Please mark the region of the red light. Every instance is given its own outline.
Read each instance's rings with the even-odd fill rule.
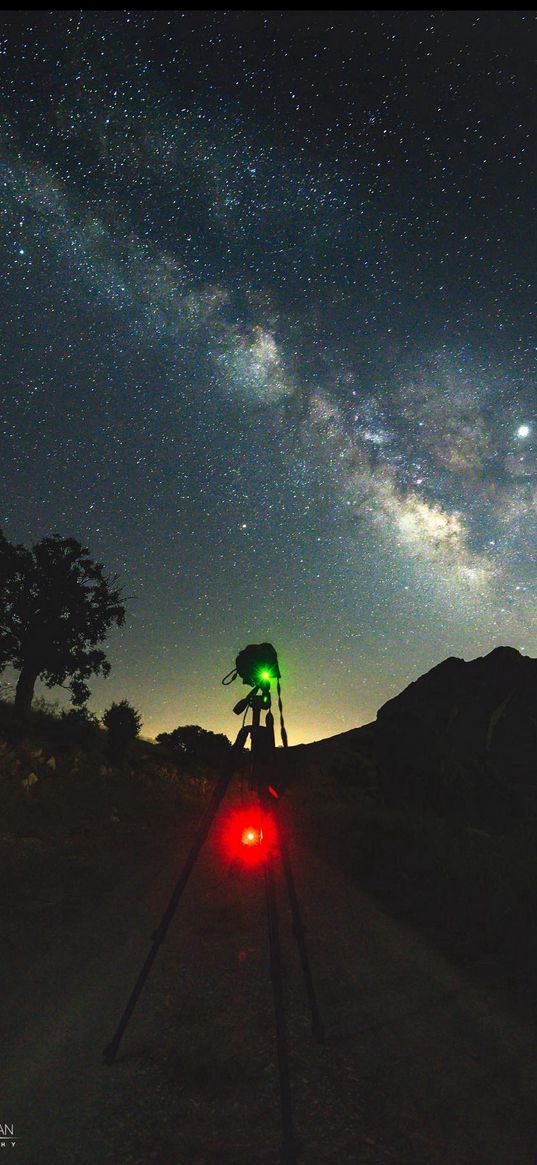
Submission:
[[[243,829],[241,839],[242,845],[251,846],[261,845],[264,837],[262,828],[248,826],[247,828]]]
[[[248,866],[260,865],[265,859],[267,852],[275,846],[277,841],[276,830],[271,815],[265,813],[256,806],[250,805],[243,808],[231,810],[222,822],[221,843],[226,858]]]

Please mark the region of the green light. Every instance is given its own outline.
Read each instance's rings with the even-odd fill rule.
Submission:
[[[262,670],[260,674],[260,679],[264,681],[268,681],[271,679],[271,675],[270,671],[266,670]]]

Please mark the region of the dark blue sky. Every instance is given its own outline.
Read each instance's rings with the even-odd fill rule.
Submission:
[[[140,708],[148,736],[190,721],[233,735],[232,698],[218,683],[248,641],[273,640],[281,657],[290,741],[318,738],[365,722],[406,683],[450,653],[469,658],[506,642],[535,656],[537,495],[536,154],[536,15],[530,12],[134,12],[4,13],[0,41],[3,310],[0,521],[7,538],[28,544],[50,533],[76,536],[126,584],[128,624],[110,638],[111,677],[94,684],[90,706],[99,713],[113,699],[129,698]]]

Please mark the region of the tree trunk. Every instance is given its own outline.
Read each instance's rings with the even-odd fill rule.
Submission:
[[[15,710],[25,717],[30,713],[35,684],[38,674],[37,670],[29,664],[23,666],[16,686],[15,701]]]

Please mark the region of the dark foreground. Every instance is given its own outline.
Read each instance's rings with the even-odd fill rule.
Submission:
[[[113,1066],[103,1065],[101,1048],[111,1037],[187,851],[194,821],[156,833],[122,826],[102,838],[99,849],[82,853],[14,900],[3,924],[4,950],[1,1013],[4,1050],[0,1072],[0,1123],[14,1125],[16,1147],[6,1142],[5,1157],[21,1165],[146,1165],[277,1165],[280,1131],[273,1020],[262,875],[228,868],[220,852],[217,832],[210,838],[181,903]],[[308,932],[309,951],[327,1036],[324,1047],[312,1040],[287,907],[281,895],[293,1100],[303,1165],[392,1162],[403,1165],[532,1165],[537,1161],[537,1045],[534,1025],[513,1011],[504,995],[476,987],[417,935],[389,917],[349,879],[309,851],[294,848],[294,869]],[[292,826],[292,795],[285,809]]]

